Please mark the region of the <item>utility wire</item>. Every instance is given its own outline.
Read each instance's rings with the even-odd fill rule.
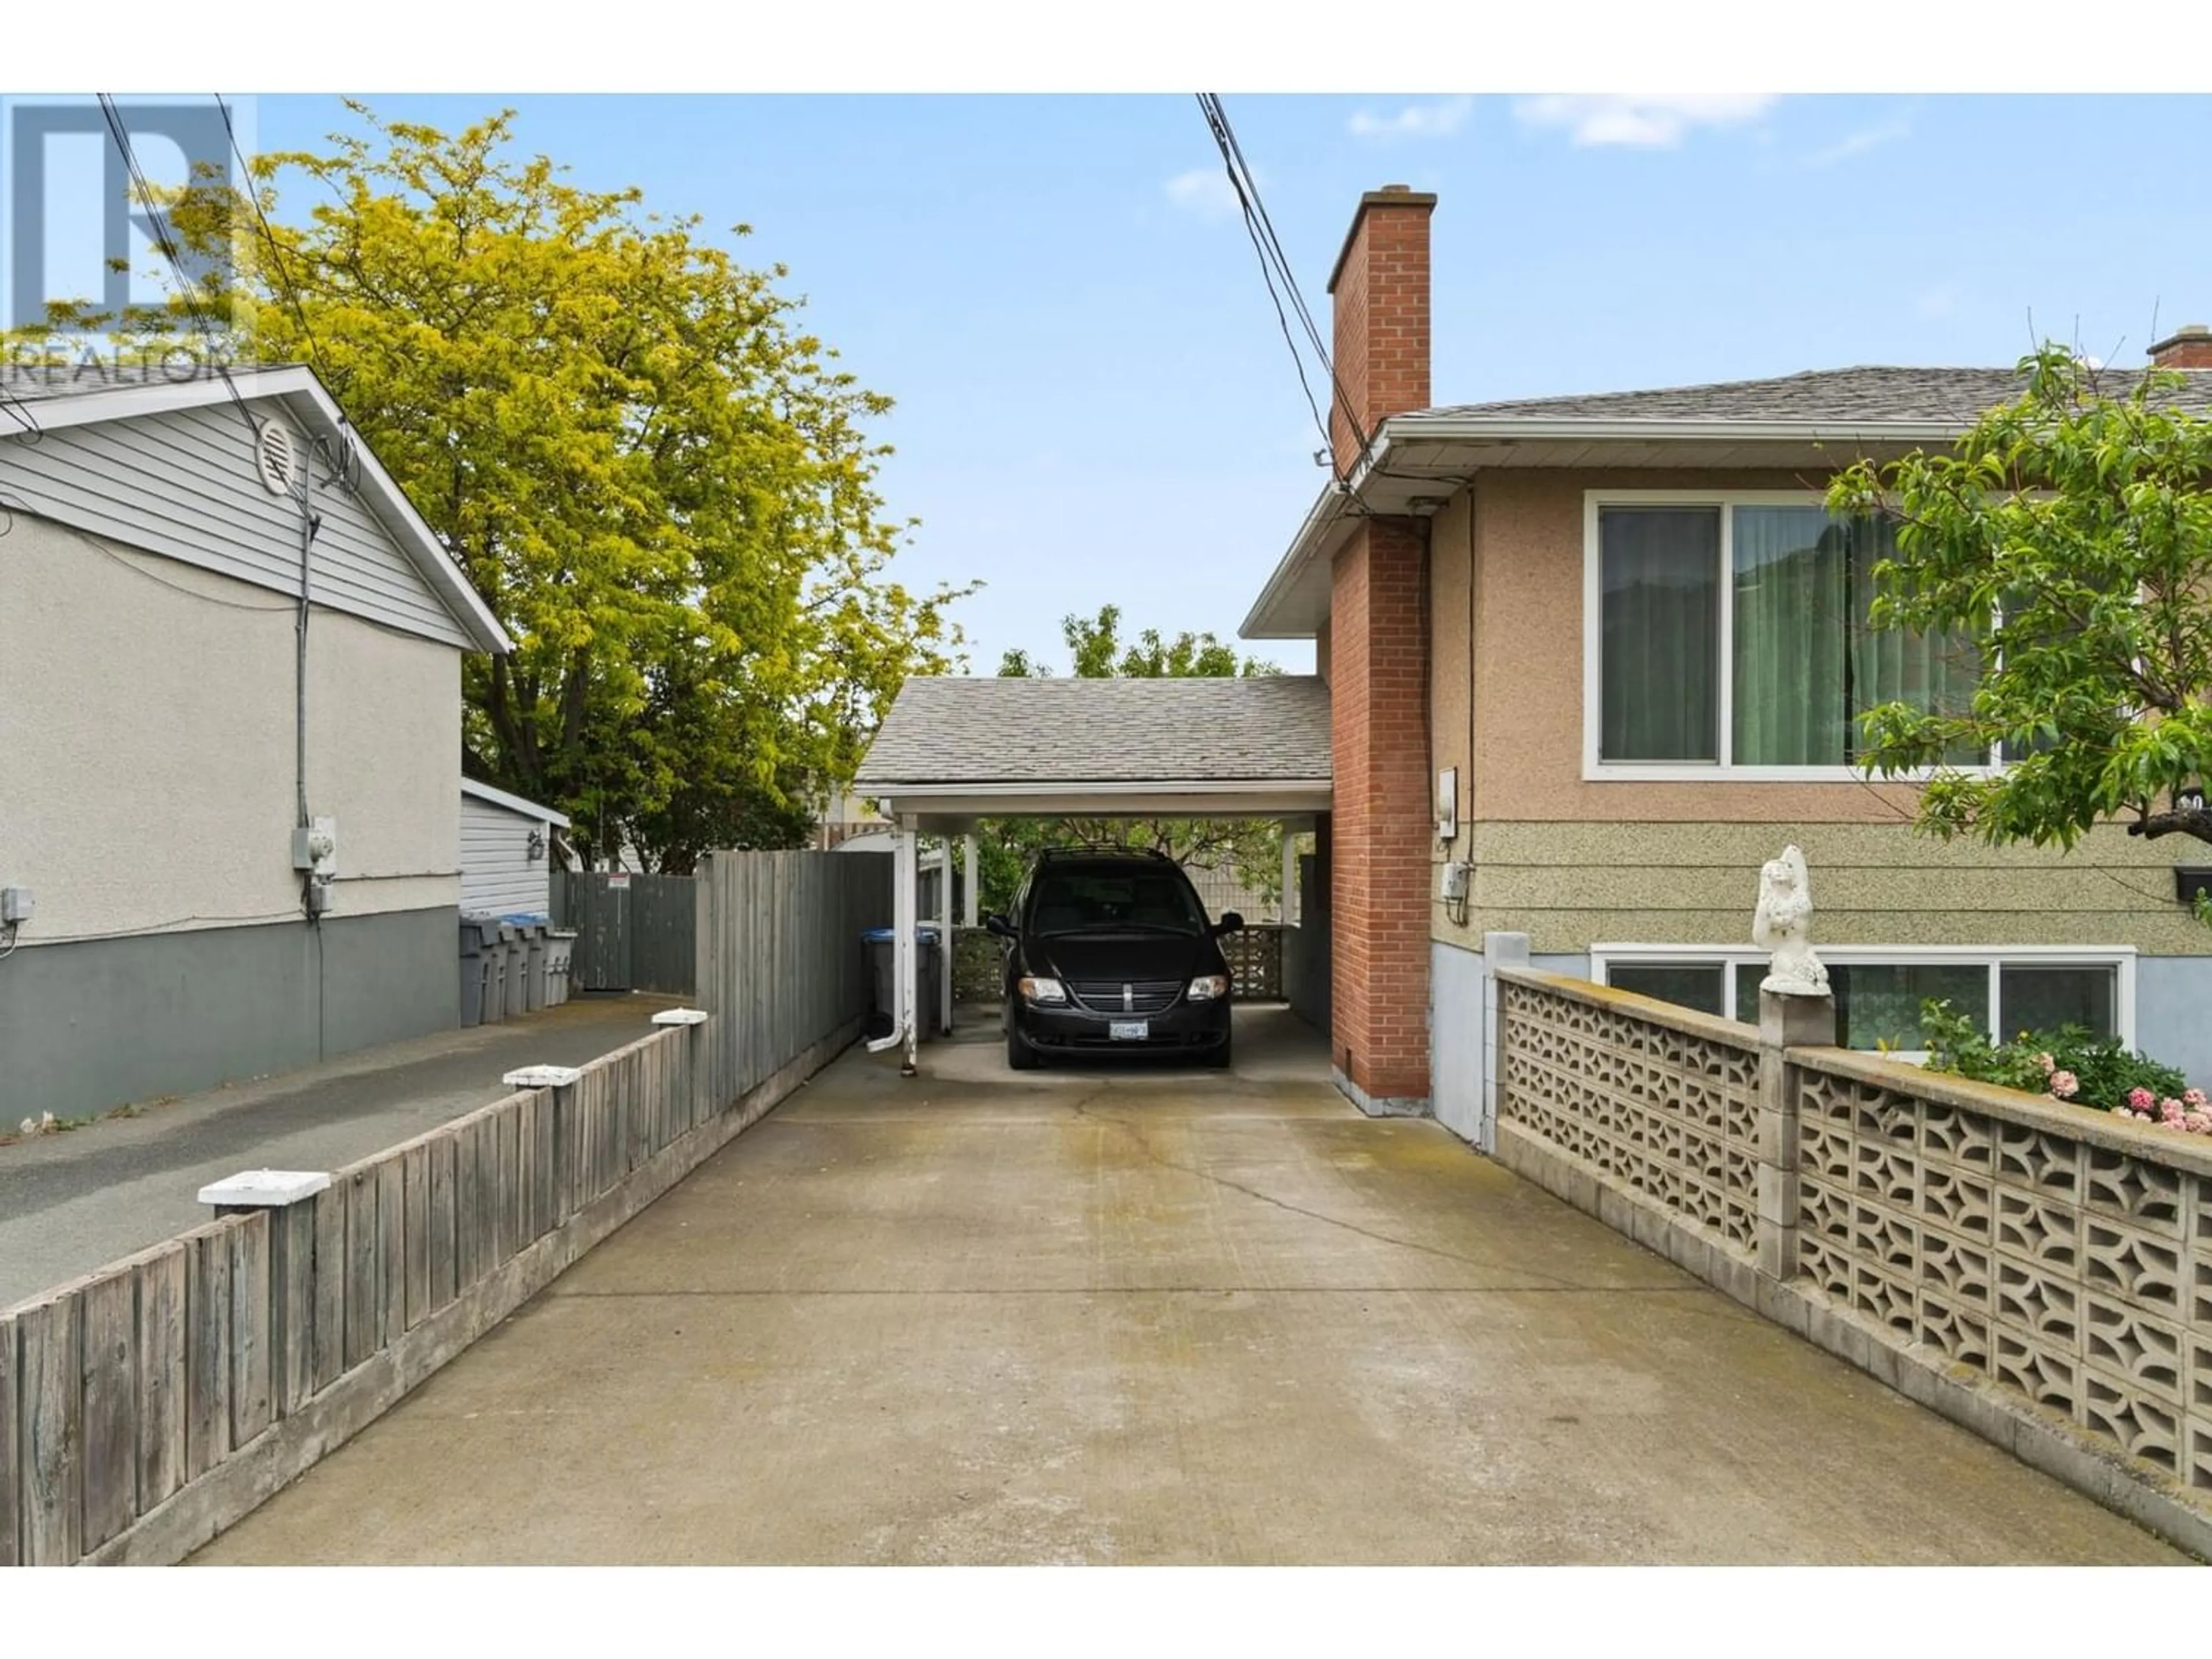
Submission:
[[[301,328],[318,372],[327,386],[331,384],[331,376],[319,341],[304,308],[282,246],[261,205],[250,164],[240,144],[227,102],[219,93],[212,94],[221,115],[232,153],[238,161],[246,185],[244,193],[252,206],[287,302]]]
[[[111,94],[96,94],[106,124],[138,197],[143,204],[156,247],[176,277],[185,308],[202,336],[210,365],[216,369],[253,441],[258,442],[260,429],[221,356],[212,326],[200,307],[196,285],[186,272],[167,220],[137,160],[126,128]]]
[[[1365,457],[1372,443],[1335,369],[1329,351],[1302,296],[1294,275],[1218,94],[1200,94],[1197,100],[1220,153],[1248,234],[1261,264],[1263,277],[1310,407],[1328,449],[1333,474],[1340,485],[1347,481],[1335,460],[1334,435],[1317,407],[1307,375],[1304,355],[1291,332],[1278,278],[1312,353],[1327,374],[1333,392],[1333,408],[1343,414],[1360,457]]]

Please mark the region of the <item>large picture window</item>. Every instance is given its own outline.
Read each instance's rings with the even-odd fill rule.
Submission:
[[[1598,769],[1633,775],[1679,768],[1693,776],[1738,770],[1841,775],[1863,764],[1862,715],[1875,706],[1900,700],[1929,710],[1965,710],[1980,673],[1972,641],[1869,628],[1875,565],[1894,552],[1892,528],[1881,521],[1834,520],[1811,497],[1753,495],[1702,501],[1622,499],[1593,495],[1591,550],[1595,690],[1591,757]],[[1984,764],[1990,757],[1968,752],[1948,757],[1957,765]]]
[[[2003,951],[1913,951],[1872,946],[1822,947],[1837,1008],[1838,1041],[1848,1048],[1917,1054],[1924,1050],[1919,1014],[1923,1000],[1944,1000],[1982,1022],[1994,1042],[2070,1024],[2133,1043],[2132,953],[2113,950],[2016,948]],[[1759,984],[1767,969],[1764,954],[1711,947],[1620,945],[1592,947],[1592,977],[1601,983],[1749,1024],[1758,1022]]]

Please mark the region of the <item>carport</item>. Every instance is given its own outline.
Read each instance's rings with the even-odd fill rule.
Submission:
[[[1295,887],[1291,834],[1315,827],[1331,808],[1330,711],[1328,687],[1316,676],[1265,675],[1238,678],[915,678],[904,682],[855,778],[854,792],[874,801],[894,828],[896,1010],[893,1031],[869,1045],[874,1051],[903,1046],[903,1072],[916,1072],[921,1019],[933,1014],[939,1030],[951,1030],[953,975],[940,974],[939,1009],[918,1010],[918,844],[924,835],[960,839],[966,878],[963,925],[978,925],[975,822],[996,817],[1275,819],[1285,826],[1285,891]],[[953,933],[951,881],[939,884],[939,937],[949,956]]]

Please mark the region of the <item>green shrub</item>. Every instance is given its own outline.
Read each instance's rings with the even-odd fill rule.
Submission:
[[[2110,1111],[2127,1108],[2131,1090],[2143,1089],[2158,1101],[2183,1096],[2188,1086],[2181,1071],[2124,1048],[2116,1038],[2097,1036],[2071,1024],[2051,1032],[2026,1033],[2003,1046],[1991,1045],[1979,1018],[1954,1011],[1948,1002],[1932,1000],[1923,1004],[1922,1027],[1928,1047],[1928,1068],[2039,1094],[2054,1093],[2052,1078],[2070,1073],[2077,1086],[2059,1097],[2075,1103]]]

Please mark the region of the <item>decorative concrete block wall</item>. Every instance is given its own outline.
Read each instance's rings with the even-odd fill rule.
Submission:
[[[1825,1001],[1765,997],[1759,1029],[1559,975],[1496,963],[1492,1087],[1498,1156],[1510,1167],[1788,1328],[2197,1554],[2212,1558],[2212,1154],[2200,1139],[1832,1046],[1833,1009]]]

